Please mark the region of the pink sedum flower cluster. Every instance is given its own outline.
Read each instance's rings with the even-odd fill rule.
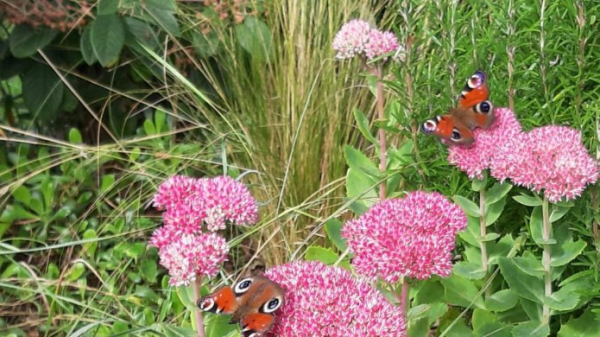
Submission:
[[[356,56],[363,56],[370,60],[395,51],[398,51],[400,47],[396,36],[390,32],[383,32],[371,27],[366,21],[360,20],[351,20],[342,27],[335,37],[332,44],[333,49],[337,52],[336,59],[345,59],[352,58]]]
[[[367,336],[406,336],[406,325],[403,313],[400,308],[389,303],[380,292],[370,286],[366,281],[354,278],[350,272],[342,268],[328,266],[319,262],[298,261],[275,267],[267,271],[264,275],[285,289],[286,302],[277,313],[276,323],[269,333],[273,336],[290,337],[328,336],[332,337]]]
[[[174,286],[189,285],[189,283],[195,281],[198,275],[212,277],[218,273],[219,267],[227,258],[227,254],[229,249],[225,238],[215,233],[206,233],[201,235],[187,234],[178,237],[171,241],[162,248],[159,253],[160,259],[160,264],[168,270],[171,277],[169,281],[170,285]]]
[[[164,216],[165,224],[180,232],[187,233],[195,233],[200,231],[203,223],[211,232],[224,229],[228,221],[237,225],[252,225],[258,221],[258,205],[246,187],[229,176],[221,176],[213,178],[202,178],[198,179],[179,176],[175,176],[168,179],[160,185],[153,201],[154,206],[165,211]]]
[[[203,224],[207,230],[212,232],[224,229],[227,223],[233,223],[237,225],[252,225],[258,221],[258,206],[255,200],[244,185],[227,176],[197,179],[183,176],[173,176],[162,183],[154,197],[153,202],[154,206],[163,211],[164,226],[155,230],[148,244],[159,249],[160,264],[169,270],[172,285],[186,285],[195,279],[196,275],[213,276],[217,273],[219,267],[227,258],[228,247],[224,238],[216,233],[203,234]]]
[[[352,262],[357,272],[371,279],[380,278],[389,283],[395,283],[405,276],[424,280],[435,274],[444,277],[449,276],[452,270],[451,253],[455,246],[455,234],[468,226],[466,216],[460,207],[452,203],[440,194],[417,191],[410,193],[402,199],[388,199],[376,204],[358,218],[347,222],[343,229],[342,235],[347,239],[349,249],[355,254]]]
[[[582,142],[580,131],[568,127],[551,125],[537,128],[523,134],[501,150],[491,166],[492,175],[501,180],[509,177],[515,184],[523,186],[537,192],[543,191],[550,202],[557,202],[563,199],[570,200],[579,197],[584,190],[587,184],[594,184],[598,178],[598,167],[595,161],[588,153]]]
[[[510,141],[519,137],[522,132],[521,126],[512,110],[505,108],[498,108],[494,111],[496,119],[487,130],[477,129],[474,130],[474,136],[475,140],[474,144],[468,147],[462,146],[453,146],[449,147],[448,161],[462,170],[472,179],[475,177],[482,179],[484,171],[490,167],[492,161],[498,152],[500,147]]]
[[[482,178],[484,170],[490,169],[490,175],[502,182],[509,179],[515,184],[528,188],[536,192],[543,192],[550,202],[575,199],[580,196],[588,184],[594,184],[598,178],[598,166],[583,145],[580,132],[572,128],[554,125],[535,128],[528,132],[523,132],[520,124],[511,110],[506,108],[495,109],[496,120],[488,130],[477,129],[474,131],[475,143],[469,147],[454,146],[449,148],[448,161],[468,174],[469,178]]]
[[[354,56],[363,54],[366,46],[371,28],[367,22],[362,20],[351,20],[343,26],[334,38],[332,45],[333,49],[337,51],[336,59],[345,59],[354,57]]]
[[[369,60],[375,59],[380,56],[388,54],[398,50],[399,46],[398,41],[396,35],[391,32],[382,32],[373,28],[369,34],[368,41],[365,48],[365,54]]]

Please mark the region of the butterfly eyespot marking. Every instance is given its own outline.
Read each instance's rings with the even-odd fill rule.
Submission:
[[[262,305],[261,312],[266,313],[272,313],[274,312],[281,307],[282,303],[283,303],[282,299],[278,297],[274,297]]]
[[[475,110],[481,113],[486,114],[490,113],[492,111],[493,107],[491,101],[487,100],[476,105]]]
[[[437,127],[437,123],[432,120],[428,120],[424,122],[421,127],[422,131],[426,133],[430,133],[434,131]]]
[[[205,298],[207,299],[202,300],[198,303],[198,307],[202,310],[207,311],[209,311],[214,307],[215,303],[214,299],[210,298]]]
[[[455,129],[454,129],[451,135],[451,140],[456,141],[460,140],[462,137],[459,131]]]
[[[245,293],[249,288],[253,281],[253,279],[251,278],[247,278],[240,281],[235,285],[234,290],[235,294],[239,295]]]

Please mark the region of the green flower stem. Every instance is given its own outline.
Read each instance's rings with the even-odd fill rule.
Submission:
[[[551,272],[551,268],[550,264],[551,258],[550,246],[549,242],[551,235],[551,224],[549,216],[549,204],[548,200],[546,196],[544,196],[542,207],[543,226],[542,237],[544,241],[543,248],[542,264],[544,271],[545,297],[549,297],[552,295]],[[544,304],[543,306],[542,319],[543,324],[549,324],[550,320],[550,309],[548,305]]]
[[[377,66],[376,73],[377,78],[376,89],[376,94],[378,117],[379,120],[385,120],[384,105],[383,76],[383,63],[379,62]],[[379,168],[381,173],[385,174],[386,170],[386,161],[387,163],[386,154],[386,143],[385,132],[383,128],[379,128],[378,132],[379,132],[380,157],[380,161]],[[379,191],[379,196],[380,200],[384,200],[386,197],[386,183],[385,181],[381,183]]]
[[[481,238],[480,240],[481,262],[482,267],[487,277],[488,269],[488,262],[487,245],[485,240],[484,240],[487,233],[486,223],[485,216],[486,212],[485,203],[485,188],[483,188],[479,191],[480,195],[479,201],[480,203],[479,216],[480,224],[480,234]],[[489,286],[486,290],[486,296],[491,296],[491,291]]]
[[[197,335],[199,337],[204,337],[205,335],[203,320],[202,311],[198,309],[196,310],[195,311],[196,325]],[[194,303],[196,303],[200,300],[201,296],[200,293],[200,289],[202,282],[202,277],[200,276],[199,275],[195,282],[192,283],[194,299]]]

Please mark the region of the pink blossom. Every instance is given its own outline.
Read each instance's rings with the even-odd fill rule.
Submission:
[[[159,185],[158,190],[153,199],[153,204],[157,209],[162,210],[169,209],[188,197],[193,194],[198,182],[197,179],[179,175],[175,175],[167,179]]]
[[[195,195],[194,196],[190,196],[180,202],[173,205],[163,213],[163,219],[165,226],[173,227],[183,233],[189,234],[198,232],[201,230],[201,226],[206,216],[206,212],[202,203],[202,199]]]
[[[258,220],[258,206],[256,201],[244,185],[228,176],[220,176],[208,180],[202,187],[200,199],[204,213],[204,220],[209,230],[214,231],[224,229],[227,221],[231,222],[237,225],[254,225]]]
[[[543,191],[550,202],[557,202],[563,199],[570,200],[580,196],[587,184],[594,184],[598,178],[598,167],[594,159],[590,156],[582,143],[580,131],[568,127],[552,125],[536,128],[521,137],[519,144],[515,144],[511,149],[506,149],[502,152],[511,154],[497,157],[494,164],[495,168],[491,173],[498,178],[510,178],[515,184],[523,186],[538,192]]]
[[[497,108],[495,111],[495,120],[487,130],[475,129],[474,134],[475,141],[473,145],[469,146],[455,146],[449,147],[448,161],[466,173],[471,179],[475,177],[482,178],[483,171],[489,168],[493,160],[498,154],[500,150],[503,146],[512,142],[520,137],[522,133],[520,124],[516,118],[513,111],[507,108]]]
[[[403,313],[400,308],[389,303],[381,293],[371,287],[366,281],[354,278],[350,272],[342,268],[327,266],[319,262],[310,262],[301,261],[293,262],[270,269],[264,274],[285,289],[285,304],[278,310],[276,322],[270,333],[274,336],[291,337],[328,336],[332,337],[395,336],[401,337],[406,335],[406,326]]]
[[[216,275],[221,264],[227,260],[227,254],[229,249],[225,239],[216,233],[200,234],[201,235],[186,234],[179,236],[165,245],[159,250],[160,264],[167,269],[171,277],[169,283],[174,286],[188,285],[196,279],[197,275],[212,277]]]
[[[355,254],[352,262],[357,272],[371,279],[381,278],[389,283],[396,283],[403,276],[425,279],[434,274],[444,277],[450,275],[452,267],[451,260],[451,252],[455,246],[455,234],[466,227],[467,221],[463,211],[439,193],[430,193],[418,191],[408,193],[403,199],[388,199],[376,204],[358,218],[347,222],[343,229],[342,235],[347,239],[349,248]]]
[[[179,176],[175,176],[166,180],[160,187],[154,198],[154,205],[160,209],[166,209],[163,215],[165,225],[174,227],[182,233],[196,233],[200,231],[202,224],[206,224],[208,230],[213,231],[224,229],[227,222],[239,225],[254,225],[258,220],[258,206],[256,201],[245,186],[241,183],[228,176],[220,176],[212,178],[205,178],[197,179]]]
[[[150,240],[149,241],[149,245],[157,248],[161,249],[165,247],[182,236],[183,233],[178,229],[173,226],[162,226],[155,230]]]
[[[381,56],[398,50],[399,46],[397,38],[394,33],[388,32],[382,32],[376,29],[372,29],[369,33],[369,37],[367,43],[365,47],[365,53],[368,59],[371,60]]]
[[[337,51],[336,58],[339,59],[345,59],[354,57],[354,56],[363,54],[368,40],[371,29],[368,23],[362,20],[352,20],[342,26],[342,27],[335,37],[332,44],[333,49]]]

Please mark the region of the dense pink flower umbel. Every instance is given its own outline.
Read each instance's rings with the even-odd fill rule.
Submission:
[[[332,45],[333,49],[337,51],[336,58],[341,59],[351,58],[357,55],[360,55],[364,53],[371,29],[370,25],[366,21],[360,20],[352,20],[343,25],[339,32],[335,35]]]
[[[392,32],[383,32],[371,27],[366,21],[360,20],[352,20],[344,24],[333,40],[332,47],[337,53],[336,56],[337,59],[346,59],[358,56],[366,57],[370,60],[399,50],[398,38]]]
[[[277,283],[285,290],[285,303],[277,313],[276,323],[269,333],[273,336],[288,337],[354,337],[386,336],[395,337],[401,337],[406,336],[406,326],[403,313],[401,309],[389,303],[381,293],[371,287],[366,281],[355,278],[349,271],[342,268],[327,266],[319,262],[298,261],[275,267],[269,270],[265,274],[268,278]]]
[[[258,206],[256,201],[245,186],[241,183],[228,176],[220,176],[208,180],[203,186],[201,197],[200,196],[205,214],[204,221],[210,231],[225,229],[226,220],[237,225],[254,225],[258,220]]]
[[[385,55],[397,51],[399,47],[398,41],[396,35],[390,32],[382,32],[373,28],[369,34],[368,42],[365,47],[365,54],[369,60],[371,60],[383,55]]]
[[[174,239],[159,250],[160,264],[168,270],[171,277],[169,283],[174,286],[188,285],[195,280],[198,275],[212,277],[216,275],[222,263],[227,260],[228,246],[226,240],[221,236],[215,233],[209,233],[199,235],[189,234],[185,234]]]
[[[598,167],[594,159],[590,156],[582,143],[580,131],[568,127],[552,125],[536,128],[514,140],[509,147],[502,150],[493,163],[491,172],[493,176],[499,179],[511,179],[513,183],[526,187],[537,192],[542,191],[550,202],[557,202],[564,199],[569,200],[579,197],[588,184],[594,184],[598,178]]]
[[[400,199],[388,199],[376,204],[358,218],[347,222],[344,227],[342,234],[347,240],[349,249],[355,254],[352,262],[357,272],[371,279],[380,278],[389,283],[396,283],[404,276],[420,279],[425,279],[435,274],[444,277],[449,276],[452,270],[451,253],[455,246],[455,234],[468,226],[466,216],[460,207],[452,203],[439,193],[415,191]]]
[[[210,231],[220,230],[225,228],[227,222],[239,225],[254,225],[258,219],[258,204],[244,185],[227,176],[197,179],[183,176],[175,176],[163,181],[153,199],[154,206],[165,211],[163,215],[164,225],[156,230],[148,244],[159,249],[160,264],[168,270],[171,277],[170,284],[175,286],[186,285],[195,280],[198,275],[212,277],[217,273],[221,264],[227,259],[228,247],[225,238],[215,233],[203,233],[203,224]]]
[[[184,233],[196,233],[200,231],[202,223],[206,224],[207,229],[211,231],[222,230],[228,221],[237,225],[254,225],[258,220],[258,206],[256,201],[245,186],[241,183],[228,176],[221,176],[213,178],[204,178],[198,179],[179,176],[175,176],[168,179],[160,185],[154,199],[154,206],[165,210],[164,217],[165,226],[172,226]]]
[[[158,190],[153,199],[153,206],[160,210],[167,210],[175,207],[183,200],[187,199],[190,195],[194,194],[198,184],[198,179],[179,175],[175,175],[165,180],[159,185]]]
[[[487,130],[475,129],[474,134],[475,141],[473,145],[469,146],[453,146],[449,147],[448,161],[464,172],[472,179],[475,177],[479,178],[483,178],[483,171],[489,168],[493,160],[498,154],[501,147],[520,137],[522,131],[520,123],[517,120],[513,111],[507,108],[498,108],[494,110],[495,116],[495,120]]]

